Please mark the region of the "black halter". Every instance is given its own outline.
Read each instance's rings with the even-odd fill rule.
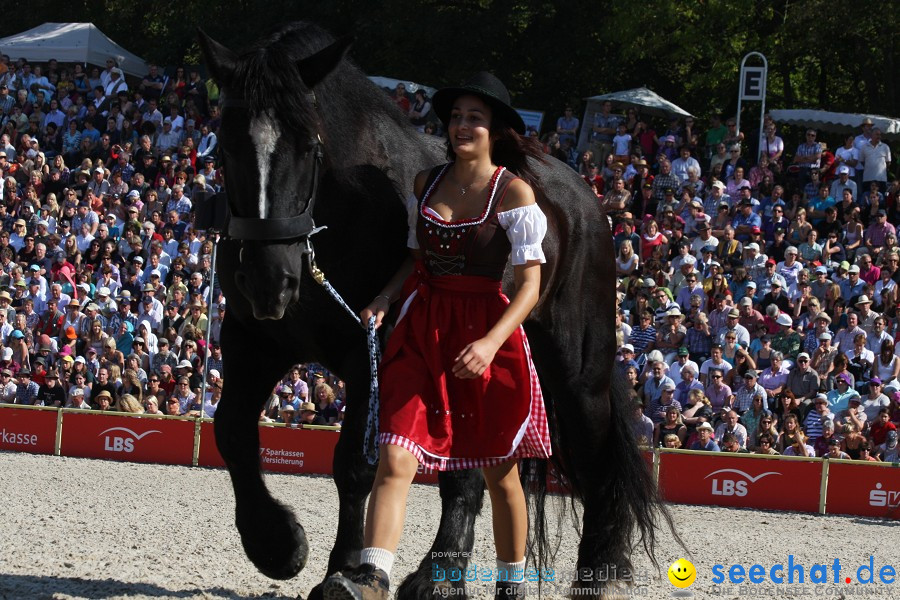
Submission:
[[[280,218],[265,218],[229,216],[227,227],[227,235],[234,239],[244,241],[283,241],[301,238],[308,238],[325,227],[316,227],[313,217],[313,211],[317,195],[321,169],[324,159],[324,144],[319,134],[312,141],[314,158],[311,188],[304,210],[296,216]],[[241,108],[246,109],[250,107],[247,101],[241,98],[233,98],[226,95],[221,102],[221,107]],[[315,94],[311,91],[306,94],[313,106],[317,106]]]

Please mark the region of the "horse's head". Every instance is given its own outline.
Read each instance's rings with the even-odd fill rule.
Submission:
[[[341,61],[350,43],[345,39],[312,50],[299,31],[294,30],[271,38],[240,56],[200,32],[200,45],[207,65],[221,89],[220,103],[222,120],[219,132],[219,151],[225,167],[225,181],[231,216],[227,234],[242,242],[240,265],[235,274],[236,285],[251,304],[256,319],[282,319],[289,304],[298,299],[301,275],[304,267],[303,255],[314,227],[312,216],[319,181],[324,171],[323,131],[314,89]]]

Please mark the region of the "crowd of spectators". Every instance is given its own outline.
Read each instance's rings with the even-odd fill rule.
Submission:
[[[900,185],[889,177],[892,153],[870,121],[832,150],[809,129],[792,152],[768,117],[758,140],[747,140],[733,122],[713,116],[704,132],[691,117],[657,125],[631,107],[618,116],[607,102],[589,125],[589,149],[575,151],[581,124],[569,106],[545,141],[546,151],[572,165],[596,193],[613,226],[619,295],[617,318],[618,362],[641,406],[634,423],[644,443],[679,447],[896,459],[896,423],[900,422],[900,359],[896,350],[900,249],[895,228]],[[0,395],[3,402],[213,416],[225,375],[218,340],[227,301],[210,279],[214,233],[198,226],[198,209],[223,189],[223,174],[218,155],[218,89],[195,69],[178,68],[168,77],[152,64],[142,80],[129,82],[111,59],[105,69],[50,63],[36,65],[0,58]],[[300,424],[340,424],[344,384],[317,366],[297,365],[274,388],[260,419]],[[435,134],[425,93],[408,94],[402,84],[391,93],[419,130]]]
[[[211,258],[215,233],[198,225],[198,208],[222,190],[223,174],[217,158],[218,90],[212,82],[202,80],[196,69],[177,68],[168,78],[153,64],[141,81],[130,84],[112,58],[103,69],[61,64],[56,61],[38,65],[2,56],[0,60],[0,337],[0,402],[159,414],[213,417],[225,377],[218,338],[227,303],[217,285],[211,285]],[[343,384],[318,370],[309,375],[297,365],[274,390],[260,420],[339,425]],[[283,391],[287,386],[296,391],[290,397]],[[307,398],[310,384],[315,396]]]
[[[568,109],[547,141],[547,151],[576,168],[596,193],[613,226],[618,287],[617,364],[634,390],[636,434],[647,445],[713,450],[897,460],[896,426],[900,421],[900,358],[896,349],[900,252],[895,227],[900,183],[889,178],[892,153],[868,118],[832,152],[811,128],[791,152],[768,116],[759,140],[745,140],[733,120],[712,119],[704,132],[692,118],[673,119],[659,129],[632,107],[623,115],[614,115],[608,102],[590,127],[591,147],[580,154],[573,151],[579,123]]]

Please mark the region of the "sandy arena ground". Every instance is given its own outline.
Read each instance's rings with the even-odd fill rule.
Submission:
[[[245,558],[233,525],[233,498],[226,471],[5,453],[0,453],[0,598],[154,598],[296,598],[304,596],[323,575],[336,526],[336,491],[329,477],[269,475],[267,481],[277,497],[298,509],[312,548],[307,568],[294,580],[283,582],[263,578]],[[698,506],[673,506],[673,513],[699,573],[691,589],[695,598],[781,598],[846,597],[900,598],[900,583],[889,586],[856,584],[856,568],[874,555],[876,573],[882,565],[900,566],[900,550],[896,543],[899,523],[860,518],[765,512]],[[787,559],[789,553],[808,569],[815,563],[828,564],[829,585],[775,586],[769,581],[742,590],[734,585],[718,590],[712,583],[712,568],[715,563],[771,566]],[[436,487],[414,485],[406,527],[393,573],[397,583],[417,564],[433,538],[439,518],[440,503]],[[635,561],[645,580],[631,591],[636,598],[664,599],[677,591],[669,582],[664,569],[683,554],[666,532],[657,555],[663,571],[657,573],[643,555]],[[494,556],[490,526],[488,501],[477,525],[473,563],[493,568]],[[576,534],[569,526],[559,533],[564,539],[554,568],[568,572],[576,561]],[[833,584],[831,566],[837,557],[854,584]],[[471,598],[488,598],[488,584],[470,584]],[[544,598],[561,598],[563,593],[545,588]]]

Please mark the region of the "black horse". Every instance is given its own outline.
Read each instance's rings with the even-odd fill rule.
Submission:
[[[291,510],[272,498],[263,481],[258,454],[258,415],[275,381],[295,363],[316,360],[347,381],[347,415],[334,458],[334,477],[340,500],[338,530],[326,573],[355,565],[362,544],[363,508],[375,474],[363,456],[370,376],[366,338],[361,328],[309,273],[312,242],[317,264],[354,311],[360,311],[382,288],[406,256],[406,218],[403,197],[411,191],[415,173],[441,162],[445,146],[417,133],[385,94],[344,56],[350,42],[338,41],[314,25],[298,23],[287,25],[239,56],[200,32],[205,61],[223,92],[220,139],[231,220],[219,250],[218,273],[230,307],[220,336],[228,375],[215,422],[217,444],[231,474],[236,500],[236,522],[247,556],[267,577],[291,578],[306,565],[308,547],[304,531]],[[552,462],[584,509],[578,568],[629,567],[637,533],[652,557],[657,515],[665,514],[630,432],[631,407],[613,380],[615,283],[612,235],[592,193],[569,167],[550,159],[537,166],[546,195],[538,199],[549,221],[541,298],[525,326],[545,394],[554,452]],[[474,544],[474,520],[483,500],[483,480],[478,470],[440,473],[443,516],[431,550],[438,556],[466,556]],[[543,562],[548,545],[544,522],[545,462],[522,469],[529,490],[536,493],[531,504],[534,548]],[[431,559],[431,551],[399,588],[399,597],[417,600],[433,595],[432,563],[445,569],[466,567],[466,558]],[[311,236],[315,224],[328,228]],[[320,585],[309,596],[320,597]]]

